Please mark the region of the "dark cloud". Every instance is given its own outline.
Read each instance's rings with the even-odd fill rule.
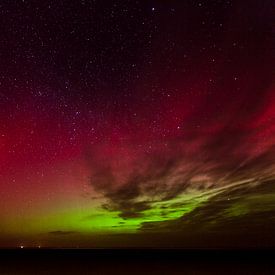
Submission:
[[[195,234],[203,234],[208,235],[212,233],[223,234],[244,234],[248,233],[255,234],[262,234],[262,231],[270,235],[275,226],[275,197],[274,193],[275,189],[275,179],[270,180],[266,180],[256,184],[243,184],[227,188],[222,192],[214,196],[189,213],[177,219],[158,222],[144,222],[140,229],[143,232],[179,232],[176,234],[185,234],[190,235]]]
[[[101,206],[110,211],[119,211],[122,218],[134,218],[143,216],[143,211],[150,209],[153,202],[170,200],[180,194],[188,185],[188,180],[194,173],[193,171],[181,176],[181,172],[178,171],[181,160],[180,154],[176,151],[173,152],[169,150],[165,152],[161,151],[155,152],[149,156],[145,156],[137,161],[145,164],[142,170],[135,169],[130,173],[125,182],[119,183],[114,175],[111,165],[106,162],[102,163],[97,159],[97,156],[87,152],[87,159],[92,169],[91,182],[92,187],[106,198],[108,202]],[[133,165],[134,167],[138,165],[138,163]]]
[[[54,235],[59,236],[69,235],[79,233],[76,231],[66,231],[56,230],[58,231],[53,231],[49,232],[50,235]]]
[[[178,140],[167,143],[165,148],[157,149],[150,154],[146,154],[136,160],[136,163],[130,166],[131,170],[125,180],[120,183],[116,175],[110,159],[101,160],[96,152],[86,151],[86,158],[91,168],[91,184],[95,191],[101,194],[107,201],[101,206],[108,211],[118,211],[120,217],[127,219],[142,217],[144,212],[152,208],[154,202],[168,202],[183,193],[189,189],[202,191],[228,185],[240,180],[248,180],[248,186],[250,178],[257,179],[262,179],[272,175],[271,167],[274,163],[275,147],[268,147],[256,156],[250,155],[246,152],[242,153],[242,144],[246,142],[247,138],[243,131],[235,133],[235,135],[226,128],[221,131],[214,137],[204,140],[195,150],[199,156],[192,154],[186,151],[187,144]]]

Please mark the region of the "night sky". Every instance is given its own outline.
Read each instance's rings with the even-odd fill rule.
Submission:
[[[194,247],[257,246],[275,245],[275,108],[273,16],[274,0],[240,1],[228,0],[150,0],[144,1],[66,0],[3,0],[0,4],[0,211],[0,246],[102,247],[143,246],[161,247],[166,246]]]

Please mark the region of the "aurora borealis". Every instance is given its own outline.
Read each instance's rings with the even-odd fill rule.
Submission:
[[[149,1],[62,0],[58,1],[10,0],[1,2],[0,63],[0,247],[38,246],[47,247],[126,247],[137,246],[148,247],[274,246],[275,210],[275,98],[272,26],[272,1],[193,1],[189,0]]]

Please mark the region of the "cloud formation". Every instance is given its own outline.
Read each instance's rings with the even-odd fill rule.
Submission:
[[[122,219],[143,218],[149,210],[154,210],[156,203],[162,203],[163,210],[162,215],[164,218],[166,213],[180,210],[190,203],[185,201],[173,203],[173,200],[185,195],[192,194],[192,192],[200,192],[203,194],[208,191],[214,191],[231,185],[239,181],[245,181],[244,186],[248,186],[264,181],[273,176],[275,150],[274,146],[267,147],[255,156],[249,151],[241,150],[242,143],[244,142],[245,134],[239,134],[239,141],[231,141],[231,137],[224,140],[224,130],[221,135],[200,142],[198,146],[193,148],[191,144],[189,148],[190,152],[185,149],[189,144],[176,140],[165,144],[149,154],[144,154],[135,159],[125,168],[127,171],[126,176],[120,181],[113,164],[118,155],[108,160],[106,157],[104,160],[98,155],[90,150],[86,152],[86,158],[91,168],[91,175],[90,182],[95,191],[101,194],[106,201],[101,205],[106,211],[117,211]],[[234,148],[238,148],[238,152],[234,152]],[[169,209],[165,211],[165,207]],[[229,138],[228,144],[226,143]]]

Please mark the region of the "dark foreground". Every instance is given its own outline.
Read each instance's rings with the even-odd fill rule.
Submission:
[[[0,251],[0,274],[86,274],[191,274],[275,274],[275,250],[214,250],[150,249],[46,249],[6,249]]]

